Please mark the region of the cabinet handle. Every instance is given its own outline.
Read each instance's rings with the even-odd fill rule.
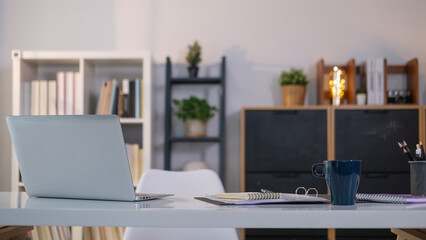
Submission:
[[[300,111],[296,110],[283,110],[279,111],[273,111],[272,113],[275,115],[294,115],[298,113]]]
[[[369,114],[388,114],[389,112],[389,110],[365,110],[364,113]]]
[[[368,178],[388,178],[390,174],[386,173],[368,173],[364,175]]]

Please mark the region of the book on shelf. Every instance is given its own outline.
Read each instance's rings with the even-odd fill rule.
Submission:
[[[39,115],[40,111],[40,83],[38,80],[34,80],[32,81],[31,82],[31,107],[30,114],[33,115]]]
[[[116,79],[114,79],[110,81],[111,87],[110,92],[111,92],[109,96],[110,98],[108,104],[108,114],[113,114],[114,110],[114,105],[116,94],[117,86],[118,84]]]
[[[75,240],[79,240],[83,239],[83,227],[76,226],[72,226],[71,229],[71,234],[72,238],[70,239]]]
[[[144,103],[143,99],[142,94],[143,96],[143,80],[141,77],[140,82],[140,99],[139,97],[140,103],[140,117],[142,118],[144,117],[143,112],[143,101]]]
[[[373,59],[367,59],[366,64],[366,74],[367,94],[367,104],[370,105],[374,105],[375,103],[375,94],[376,84],[373,78],[374,76],[374,64]]]
[[[132,116],[136,118],[140,118],[142,117],[141,112],[142,96],[141,87],[142,83],[140,79],[138,78],[137,78],[133,81],[134,83],[134,88],[132,93],[133,109],[132,113],[133,112]]]
[[[100,227],[91,227],[90,231],[91,231],[92,240],[93,239],[101,239]]]
[[[65,72],[61,71],[62,72],[57,72],[57,80],[56,78],[57,84],[57,115],[65,115]]]
[[[48,115],[57,115],[57,111],[56,96],[57,92],[56,91],[56,80],[49,80],[48,83]]]
[[[113,81],[108,81],[106,85],[105,94],[104,102],[103,105],[102,114],[110,114],[110,104],[111,100],[112,92]]]
[[[105,227],[100,227],[100,231],[101,239],[107,239],[107,235],[105,229]]]
[[[73,115],[74,113],[74,76],[75,76],[74,72],[66,72],[65,79],[65,115]]]
[[[83,227],[83,238],[81,239],[91,239],[90,228],[88,227]],[[107,237],[103,238],[103,239],[107,239],[105,238]]]
[[[118,115],[118,105],[120,90],[118,84],[115,88],[114,96],[113,101],[113,107],[112,114],[114,114]]]
[[[47,80],[39,80],[39,98],[40,96],[39,103],[39,115],[47,115],[48,113],[48,84]]]
[[[83,115],[84,113],[84,85],[83,80],[79,72],[75,72],[74,75],[74,99],[74,113],[77,115]]]
[[[135,117],[135,81],[130,81],[129,84],[129,117]]]
[[[122,83],[123,99],[123,115],[119,116],[122,117],[129,117],[129,106],[130,108],[129,101],[129,79],[123,79]]]
[[[39,235],[39,226],[34,226],[33,230],[31,232],[31,239],[34,240],[40,240]]]
[[[124,102],[123,89],[122,85],[119,85],[118,88],[118,92],[119,92],[118,96],[117,107],[117,115],[119,116],[123,116],[124,112]]]
[[[60,227],[55,226],[51,226],[50,228],[53,240],[54,238],[54,240],[58,240],[62,239],[60,237],[59,229],[58,228]]]
[[[100,92],[98,100],[97,108],[96,113],[98,114],[102,114],[104,102],[106,87],[107,83],[105,82],[104,81],[101,85]]]
[[[383,203],[405,204],[407,204],[426,203],[426,196],[417,196],[398,194],[371,194],[360,193],[356,194],[356,199],[360,201],[378,202]]]
[[[139,79],[135,79],[135,91],[134,89],[135,93],[135,118],[140,118],[140,100],[139,102],[140,96],[140,81]]]
[[[384,104],[386,95],[385,97],[384,64],[384,58],[368,58],[365,63],[361,65],[361,77],[365,80],[366,84],[367,96],[367,105],[380,105]]]
[[[376,67],[375,77],[377,82],[376,100],[376,104],[381,105],[383,105],[385,102],[385,94],[384,70],[384,58],[377,58],[375,63]]]
[[[142,83],[140,79],[128,80],[130,79],[124,79],[120,81],[114,79],[102,83],[99,93],[98,101],[97,114],[116,114],[120,117],[126,117],[141,118],[143,110],[142,101],[143,97],[142,90],[143,90]]]
[[[31,82],[33,81],[22,82],[22,99],[23,103],[30,103],[28,104],[22,104],[22,113],[25,115],[30,115],[31,113],[31,107],[32,103],[31,98]]]
[[[140,177],[141,177],[143,170],[143,149],[139,147],[139,144],[135,143],[126,143],[126,148],[131,172],[132,180],[135,185],[138,183]]]

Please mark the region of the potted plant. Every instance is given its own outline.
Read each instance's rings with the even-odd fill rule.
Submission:
[[[188,67],[189,77],[194,78],[196,78],[198,73],[198,66],[197,66],[201,61],[201,47],[198,42],[199,41],[195,41],[193,45],[188,45],[188,53],[186,57],[187,62],[189,66]]]
[[[356,91],[356,101],[357,105],[365,105],[366,103],[366,96],[367,98],[366,90],[363,88],[358,88]]]
[[[291,68],[289,72],[284,70],[281,74],[280,79],[280,83],[282,91],[283,104],[286,106],[290,106],[303,105],[305,96],[306,89],[306,85],[309,83],[306,79],[306,75],[304,74],[302,70],[298,70],[293,68]]]
[[[214,118],[214,112],[218,109],[214,106],[210,106],[205,99],[200,99],[192,95],[189,99],[183,99],[180,101],[176,99],[173,100],[174,105],[179,109],[175,114],[178,118],[183,120],[186,124],[187,128],[187,132],[184,136],[191,137],[202,137],[206,136],[206,125],[209,119]]]

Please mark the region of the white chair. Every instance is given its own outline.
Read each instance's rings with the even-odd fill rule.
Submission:
[[[214,171],[206,169],[182,172],[178,172],[152,169],[145,172],[141,178],[135,192],[156,193],[191,194],[203,195],[207,194],[210,195],[224,192],[223,186],[218,176]],[[203,240],[201,239],[210,240],[237,240],[238,238],[236,230],[232,228],[140,228],[128,227],[125,231],[124,240],[131,240],[143,239],[162,240],[170,239],[177,240]]]

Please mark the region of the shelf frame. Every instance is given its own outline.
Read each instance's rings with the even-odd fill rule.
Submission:
[[[222,80],[222,78],[172,78],[171,81],[172,84],[220,84]]]
[[[172,77],[172,66],[171,59],[167,56],[166,63],[166,83],[165,106],[165,136],[164,169],[168,170],[172,170],[171,161],[172,147],[172,143],[181,142],[193,143],[200,142],[215,142],[219,144],[219,165],[218,174],[221,179],[223,184],[225,184],[226,142],[226,124],[225,120],[226,110],[225,106],[226,100],[226,58],[222,57],[220,73],[220,77],[204,77],[198,78]],[[219,133],[218,137],[204,137],[200,138],[176,137],[171,135],[172,123],[172,103],[171,98],[172,90],[172,86],[178,84],[191,84],[195,85],[202,84],[210,84],[219,85],[221,89],[219,113]]]
[[[387,90],[388,82],[388,74],[406,74],[407,78],[407,90],[410,90],[412,94],[412,100],[413,104],[419,104],[419,84],[418,63],[418,59],[414,58],[410,60],[404,65],[389,65],[387,59],[384,57],[384,104],[387,104],[388,88]],[[324,90],[324,75],[328,74],[332,71],[334,66],[324,64],[324,59],[320,59],[317,63],[317,105],[327,105],[326,100],[331,98],[329,91]],[[348,104],[355,104],[355,83],[356,75],[361,73],[361,66],[355,64],[355,59],[350,59],[346,65],[335,65],[339,68],[345,71],[347,75],[347,94]],[[365,87],[366,85],[366,79],[361,78],[361,85]]]
[[[29,51],[16,49],[11,52],[13,76],[12,85],[12,115],[16,115],[29,114],[24,112],[25,108],[29,104],[24,102],[25,98],[23,89],[24,83],[33,80],[37,76],[39,66],[45,66],[59,68],[70,66],[81,73],[85,94],[83,101],[84,103],[84,114],[89,114],[89,100],[87,92],[98,90],[98,86],[92,86],[95,78],[95,69],[94,65],[121,66],[130,65],[137,68],[143,78],[143,118],[138,119],[132,118],[123,118],[119,120],[123,124],[139,124],[143,125],[141,135],[144,150],[143,155],[144,163],[143,167],[144,171],[152,168],[153,140],[152,141],[153,115],[150,109],[153,109],[152,94],[152,65],[151,54],[148,52],[130,52],[108,51]],[[17,191],[23,188],[23,184],[19,179],[19,167],[12,145],[11,172],[11,191]]]
[[[221,138],[219,137],[172,137],[168,140],[171,142],[220,142],[221,140]]]

